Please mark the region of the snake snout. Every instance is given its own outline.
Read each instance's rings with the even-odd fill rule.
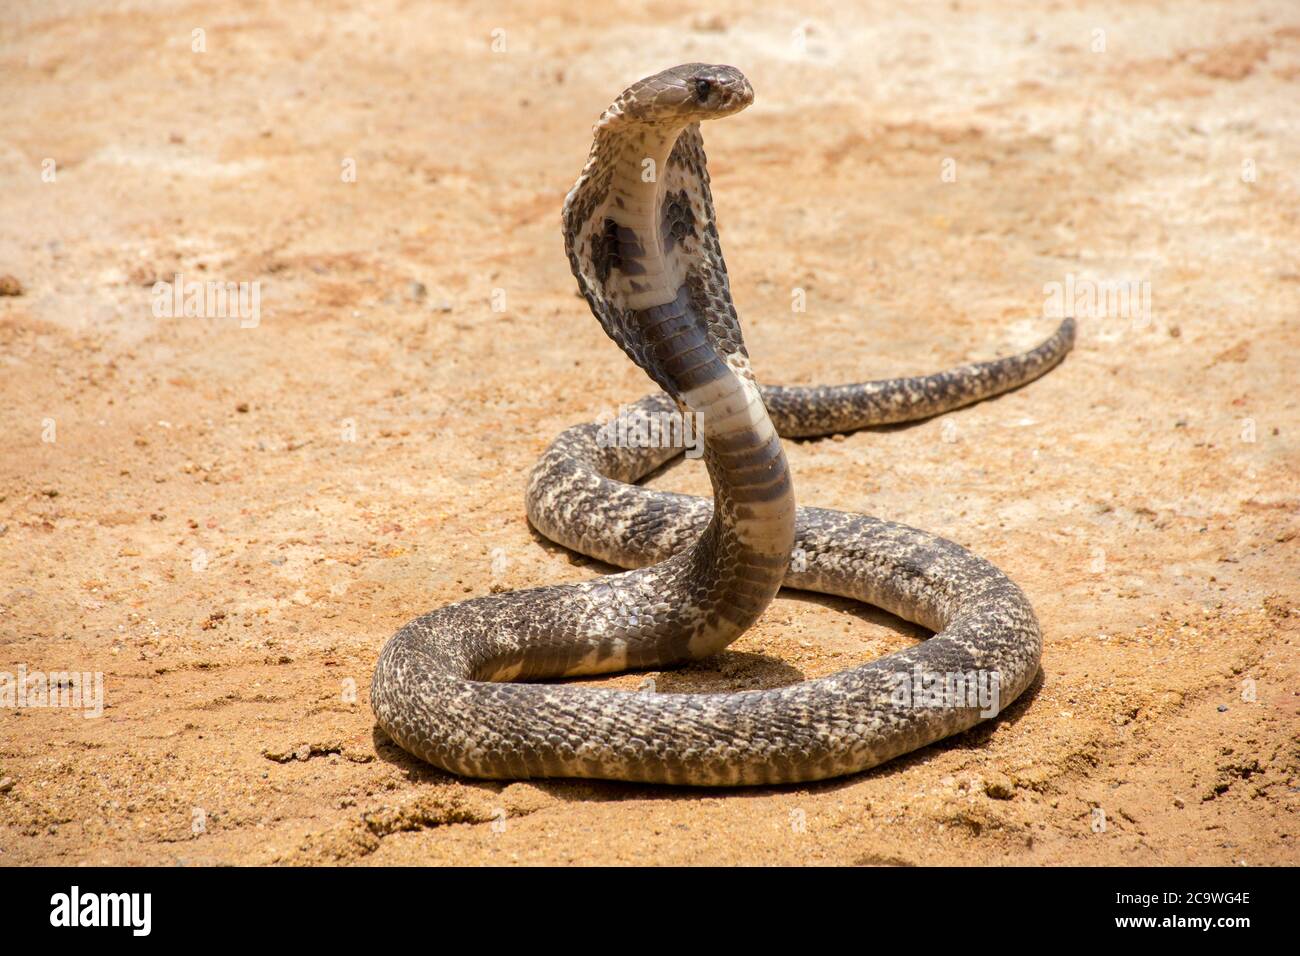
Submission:
[[[723,99],[724,108],[729,112],[734,112],[749,106],[753,101],[754,96],[752,88],[746,79],[742,88],[732,90],[728,90]]]

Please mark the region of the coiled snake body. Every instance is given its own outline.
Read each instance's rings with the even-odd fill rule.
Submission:
[[[780,436],[812,436],[930,416],[1023,385],[1058,363],[1074,342],[1070,320],[1032,352],[923,377],[833,387],[765,388],[757,384],[744,346],[720,249],[699,123],[743,110],[754,98],[748,80],[732,67],[688,63],[644,80],[627,89],[599,119],[589,160],[563,206],[565,245],[578,286],[607,333],[664,391],[635,405],[639,412],[690,414],[701,426],[713,501],[637,487],[633,484],[682,449],[609,447],[596,423],[562,433],[533,470],[527,489],[527,514],[539,532],[569,548],[631,570],[589,581],[486,596],[432,611],[405,626],[382,648],[370,696],[378,724],[405,750],[456,774],[480,778],[589,777],[695,785],[763,784],[815,780],[859,771],[963,730],[1005,707],[1030,684],[1039,667],[1041,636],[1035,614],[1021,590],[995,567],[947,540],[878,518],[796,506]],[[914,647],[821,679],[763,691],[698,694],[636,693],[521,681],[670,666],[716,654],[752,625],[783,584],[866,601],[937,633]],[[975,682],[993,691],[991,702],[976,700]]]

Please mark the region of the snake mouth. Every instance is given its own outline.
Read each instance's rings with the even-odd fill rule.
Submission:
[[[746,108],[753,103],[753,92],[746,81],[745,89],[727,92],[722,99],[719,111],[720,115],[730,115]]]

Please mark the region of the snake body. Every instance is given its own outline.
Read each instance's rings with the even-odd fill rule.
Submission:
[[[700,423],[713,500],[646,489],[633,484],[683,449],[611,445],[597,422],[568,429],[555,440],[528,478],[527,512],[536,529],[559,544],[629,570],[589,581],[490,595],[434,610],[403,627],[381,650],[372,683],[371,704],[382,730],[408,752],[455,774],[477,778],[588,777],[692,785],[753,785],[815,780],[862,770],[965,729],[1005,707],[1028,687],[1039,668],[1042,634],[1023,591],[991,564],[939,536],[867,516],[797,506],[780,436],[813,436],[926,417],[1023,385],[1057,364],[1074,343],[1070,320],[1032,352],[922,377],[832,387],[761,388],[750,368],[721,252],[699,123],[738,112],[753,100],[750,82],[732,67],[687,63],[627,88],[598,121],[588,162],[564,204],[565,247],[579,288],[606,332],[662,390],[632,407],[644,416],[688,415]],[[936,632],[917,646],[824,678],[762,691],[697,694],[635,693],[528,681],[670,666],[716,654],[753,624],[782,585],[866,601]],[[977,679],[993,696],[978,701]]]

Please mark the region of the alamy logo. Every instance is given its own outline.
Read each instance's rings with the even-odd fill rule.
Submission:
[[[980,716],[986,718],[996,716],[1000,708],[1000,671],[936,672],[924,671],[918,663],[909,671],[894,672],[890,677],[894,684],[891,694],[891,702],[902,708],[980,708]]]
[[[65,708],[81,710],[86,718],[103,716],[104,674],[100,672],[55,671],[47,673],[39,671],[28,672],[25,665],[20,665],[16,674],[0,671],[0,708]]]
[[[260,323],[260,281],[226,282],[218,280],[198,281],[186,281],[182,273],[176,273],[172,282],[159,280],[152,287],[152,312],[155,318],[176,318],[189,317],[215,319],[238,319],[241,328],[256,328]]]
[[[602,448],[685,448],[685,458],[697,459],[703,455],[703,433],[696,413],[682,413],[676,410],[667,410],[650,413],[626,405],[620,406],[617,416],[602,425],[597,435],[598,446]]]
[[[1064,282],[1052,281],[1043,285],[1044,303],[1043,316],[1054,318],[1072,317],[1093,320],[1111,320],[1122,328],[1123,320],[1134,330],[1150,325],[1152,318],[1151,283],[1146,280],[1094,280],[1067,273]]]
[[[149,936],[151,929],[151,893],[81,893],[78,886],[73,885],[69,893],[56,893],[51,898],[50,925],[57,927],[131,927],[134,936]]]

